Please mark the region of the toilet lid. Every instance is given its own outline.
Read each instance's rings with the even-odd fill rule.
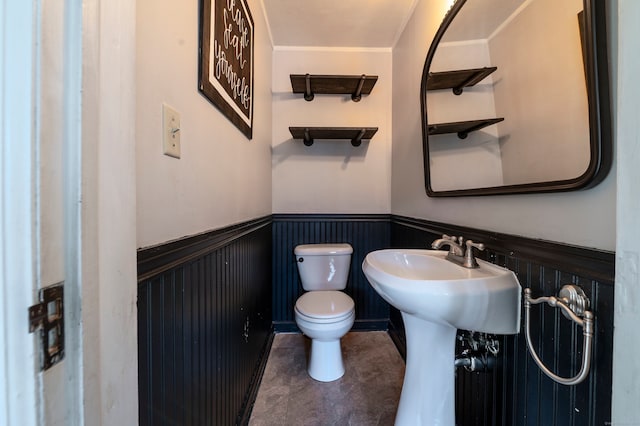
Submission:
[[[338,291],[312,291],[304,294],[298,298],[295,308],[298,312],[308,317],[322,319],[338,318],[350,314],[354,309],[354,302],[349,296],[342,292]]]
[[[296,256],[303,255],[334,255],[343,255],[352,254],[353,250],[352,246],[346,243],[341,243],[339,244],[309,244],[299,245],[294,248],[294,253]]]

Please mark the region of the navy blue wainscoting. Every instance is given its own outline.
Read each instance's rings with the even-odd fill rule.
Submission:
[[[273,335],[271,319],[271,216],[138,251],[139,420],[141,425],[223,425],[246,424],[261,377]]]
[[[424,248],[443,234],[460,235],[478,242],[484,242],[487,248],[479,257],[510,269],[515,272],[523,288],[530,287],[534,297],[556,295],[564,284],[580,285],[590,299],[595,317],[594,353],[591,371],[586,381],[576,386],[564,386],[554,382],[543,374],[528,353],[523,328],[518,336],[501,336],[501,349],[497,368],[489,373],[470,372],[458,368],[456,379],[456,422],[458,426],[500,425],[505,426],[596,426],[609,424],[611,419],[612,361],[613,336],[614,253],[494,233],[451,225],[398,216],[391,216],[391,243],[392,247]],[[582,329],[563,317],[559,309],[538,305],[532,307],[531,330],[536,350],[548,367],[564,378],[574,376],[580,367],[582,354]],[[390,314],[390,333],[402,352],[405,344],[402,317],[393,307]]]
[[[355,303],[356,319],[353,330],[387,330],[389,318],[389,306],[371,287],[362,272],[362,263],[366,254],[371,251],[389,247],[390,239],[390,228],[389,215],[313,215],[277,214],[273,217],[273,318],[275,331],[297,331],[293,310],[297,299],[303,292],[299,278],[294,251],[295,246],[301,244],[326,243],[350,243],[354,250],[352,257],[349,279],[345,292],[353,298]]]

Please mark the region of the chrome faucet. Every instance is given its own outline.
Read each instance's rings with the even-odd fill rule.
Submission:
[[[444,246],[449,246],[449,254],[456,256],[464,256],[464,250],[462,246],[463,241],[463,237],[459,237],[451,236],[443,234],[441,239],[435,240],[432,244],[432,249],[439,249]]]
[[[485,248],[484,244],[480,243],[476,243],[471,240],[464,242],[464,238],[462,237],[449,236],[445,234],[439,239],[435,240],[432,244],[432,249],[439,249],[444,246],[449,246],[449,251],[446,257],[447,260],[467,268],[477,268],[478,264],[474,255],[473,248],[477,248],[479,250],[484,250]]]

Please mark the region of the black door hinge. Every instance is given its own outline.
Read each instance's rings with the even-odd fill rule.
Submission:
[[[62,282],[55,285],[40,289],[39,294],[40,303],[34,305],[29,308],[29,332],[31,333],[37,330],[40,334],[40,351],[41,370],[46,370],[62,360],[64,356],[64,294]]]

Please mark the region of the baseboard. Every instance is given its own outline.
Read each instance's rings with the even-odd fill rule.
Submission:
[[[356,320],[353,327],[352,326],[352,331],[387,331],[389,322],[388,317],[383,319],[374,319]]]
[[[275,321],[273,322],[274,332],[277,333],[300,333],[300,331],[297,326],[295,322],[285,321]]]
[[[258,365],[253,375],[252,381],[245,397],[246,402],[239,418],[238,424],[243,426],[248,425],[251,415],[261,383],[275,335],[273,328],[266,342],[262,351]]]
[[[388,331],[389,320],[385,318],[386,319],[366,320],[356,320],[351,330],[352,331]],[[294,321],[273,321],[274,333],[290,333],[294,332],[299,333],[301,332]]]

